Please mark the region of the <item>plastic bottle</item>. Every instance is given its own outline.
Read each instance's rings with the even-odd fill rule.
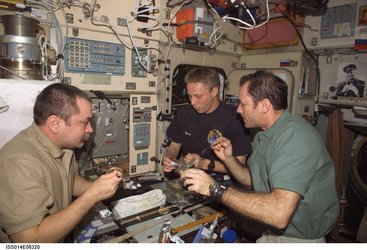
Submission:
[[[237,235],[236,231],[232,230],[229,229],[229,230],[224,231],[222,237],[224,243],[235,243],[237,239]]]

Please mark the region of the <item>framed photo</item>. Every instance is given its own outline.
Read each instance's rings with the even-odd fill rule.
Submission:
[[[358,26],[359,25],[367,25],[367,5],[363,5],[359,7]]]
[[[342,97],[341,98],[345,97],[366,98],[367,94],[365,81],[366,77],[365,68],[367,67],[367,63],[340,63],[338,66],[337,80],[336,87],[336,98]]]

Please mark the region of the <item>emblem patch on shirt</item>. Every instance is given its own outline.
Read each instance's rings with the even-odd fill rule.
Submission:
[[[209,144],[213,144],[218,138],[222,137],[222,135],[220,131],[216,129],[213,129],[209,131],[207,139]]]

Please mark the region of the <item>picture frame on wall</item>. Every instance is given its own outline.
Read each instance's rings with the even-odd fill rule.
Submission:
[[[358,26],[359,25],[366,25],[367,27],[367,5],[363,5],[359,7]]]
[[[366,74],[364,69],[367,67],[367,63],[356,63],[340,63],[338,66],[337,78],[335,95],[337,99],[346,97],[351,98],[366,98],[367,94],[365,81],[366,77],[365,74]]]

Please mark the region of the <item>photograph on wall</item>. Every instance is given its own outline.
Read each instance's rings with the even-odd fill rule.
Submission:
[[[363,5],[359,7],[358,26],[359,25],[367,25],[367,5]]]
[[[366,98],[365,87],[365,70],[367,66],[367,63],[339,63],[338,68],[336,90],[336,97],[347,97]]]

